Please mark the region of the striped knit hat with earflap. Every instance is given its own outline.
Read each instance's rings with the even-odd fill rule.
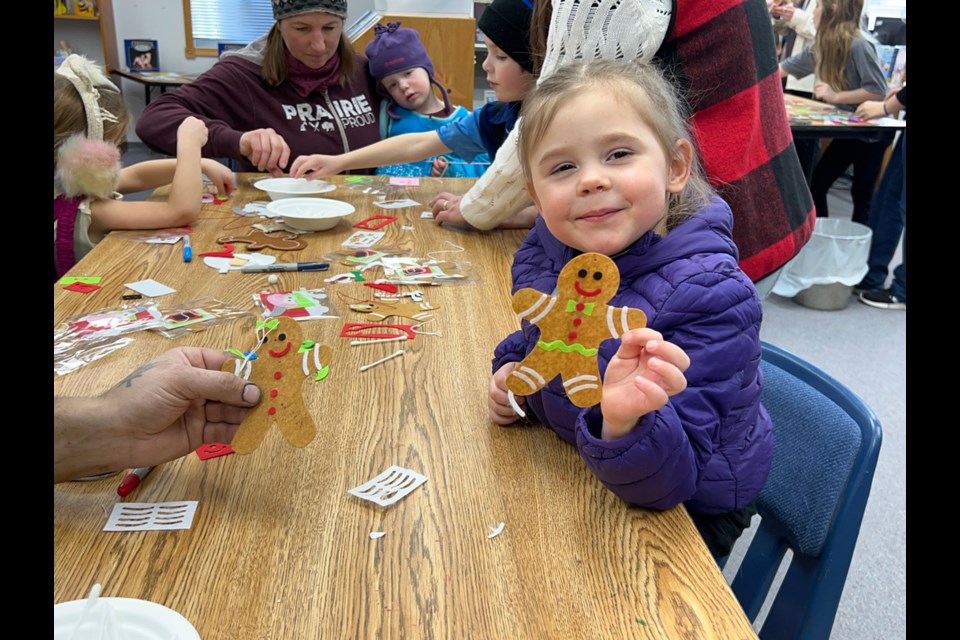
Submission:
[[[275,20],[279,21],[286,18],[304,14],[317,12],[328,13],[345,20],[347,16],[347,0],[272,0],[272,7]]]

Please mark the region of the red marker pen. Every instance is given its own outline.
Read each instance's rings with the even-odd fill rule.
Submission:
[[[154,467],[140,467],[132,470],[121,482],[117,489],[117,494],[122,497],[127,495],[132,492],[147,475],[152,471]]]

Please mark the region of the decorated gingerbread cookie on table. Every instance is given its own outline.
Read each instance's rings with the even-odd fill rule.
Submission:
[[[264,393],[261,402],[246,415],[232,442],[233,450],[239,454],[249,454],[258,448],[269,429],[276,423],[286,440],[294,447],[304,447],[313,440],[317,432],[316,424],[304,401],[303,383],[305,377],[311,377],[311,364],[315,374],[314,382],[319,382],[328,375],[331,352],[330,347],[303,339],[299,324],[293,319],[284,317],[257,322],[258,347],[246,354],[230,351],[243,358],[234,362],[228,361],[222,367],[257,384]]]
[[[537,325],[541,332],[537,345],[524,360],[518,363],[507,380],[507,388],[515,395],[527,396],[538,391],[559,374],[562,378],[564,390],[574,406],[587,407],[600,403],[602,396],[602,387],[597,358],[600,342],[610,338],[618,338],[627,331],[647,326],[644,311],[627,307],[614,307],[607,304],[618,291],[620,276],[617,266],[609,257],[596,253],[585,253],[571,260],[561,271],[558,278],[556,296],[551,296],[530,288],[521,289],[513,295],[513,307],[519,317]]]

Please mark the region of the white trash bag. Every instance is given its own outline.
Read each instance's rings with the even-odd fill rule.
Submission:
[[[771,292],[777,295],[792,298],[802,291],[816,285],[840,284],[852,287],[859,283],[868,272],[867,264],[872,236],[872,230],[865,225],[843,219],[818,217],[810,240],[792,260],[786,264]]]

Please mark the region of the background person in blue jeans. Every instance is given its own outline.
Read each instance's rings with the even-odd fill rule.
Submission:
[[[880,185],[873,199],[869,219],[869,225],[873,232],[868,260],[869,271],[857,287],[860,291],[859,298],[864,304],[885,309],[906,309],[906,150],[904,130],[895,146]],[[897,115],[906,105],[905,86],[898,91],[887,96],[884,101],[870,101],[862,103],[857,110],[857,116],[867,119]],[[889,272],[889,265],[895,253],[898,241],[902,241],[901,264],[893,270],[893,279],[891,288],[885,287]]]

